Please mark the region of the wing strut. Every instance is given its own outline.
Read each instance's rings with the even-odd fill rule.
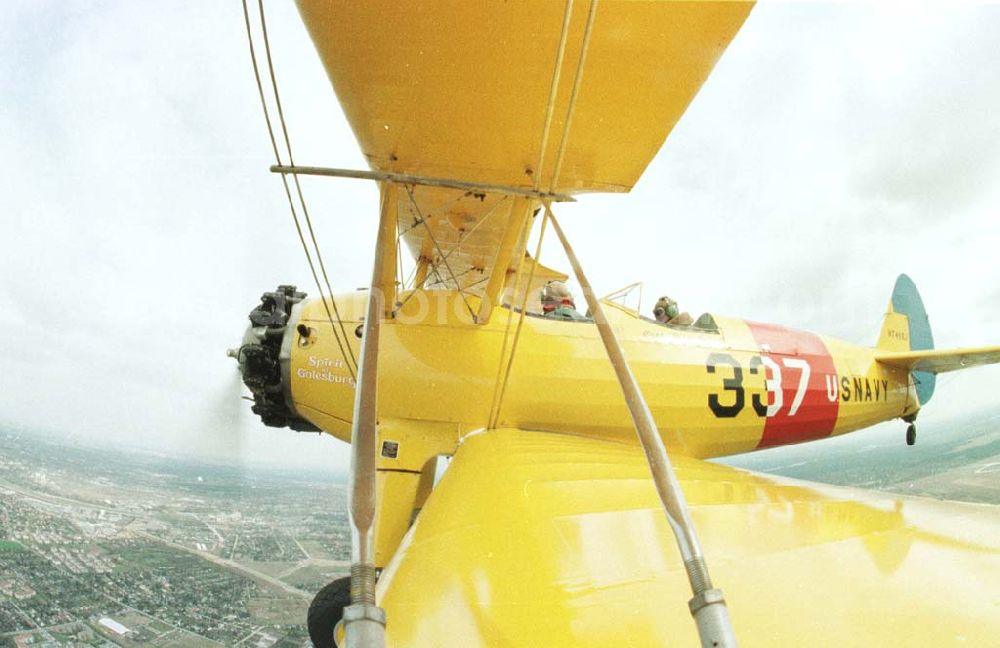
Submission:
[[[652,473],[655,486],[665,509],[667,519],[675,535],[693,593],[689,608],[696,622],[703,647],[735,647],[736,643],[722,591],[713,588],[705,561],[683,495],[650,411],[624,356],[623,350],[602,310],[600,303],[585,276],[577,258],[564,233],[551,211],[550,205],[545,203],[546,212],[573,268],[616,374]]]
[[[394,187],[384,185],[381,195],[380,216],[371,284],[362,340],[353,418],[349,503],[350,518],[352,527],[351,605],[344,609],[345,638],[347,648],[382,648],[385,644],[385,611],[377,606],[375,597],[376,575],[374,556],[376,497],[377,430],[377,382],[380,324],[385,313],[383,287],[391,284],[395,266],[394,259],[385,260],[386,251],[395,238]]]
[[[518,186],[474,182],[445,178],[412,175],[383,171],[369,171],[307,166],[301,166],[277,164],[270,167],[271,172],[283,175],[308,175],[386,181],[406,185],[418,185],[456,189],[474,192],[497,193],[515,196],[550,200],[556,202],[576,202],[572,195],[549,192],[543,192]]]

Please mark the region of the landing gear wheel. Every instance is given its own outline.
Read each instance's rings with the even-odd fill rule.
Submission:
[[[916,430],[915,426],[912,422],[908,427],[906,431],[906,442],[908,446],[914,446],[916,439]]]
[[[307,625],[311,641],[316,648],[334,648],[334,629],[342,617],[344,608],[350,604],[350,577],[343,577],[328,584],[316,594],[309,608],[307,616]]]

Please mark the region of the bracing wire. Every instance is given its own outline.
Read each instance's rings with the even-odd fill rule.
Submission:
[[[497,207],[509,197],[505,196],[493,204],[489,211],[481,217],[474,227],[461,235],[458,243],[436,262],[435,266],[443,262],[447,265],[448,258],[459,249],[464,242],[484,223],[497,213]],[[426,278],[420,286],[410,284],[411,280],[415,280],[417,268],[415,265],[404,286],[410,286],[411,292],[399,304],[400,309],[407,304],[417,291],[427,286],[433,286],[446,283],[440,276],[436,269],[432,269],[438,276],[438,281],[433,281],[428,284]],[[406,233],[433,218],[435,214],[430,214],[425,217],[417,215],[415,224],[398,235],[400,241]],[[461,295],[463,290],[467,290],[484,282],[478,281],[463,287],[456,282],[456,286]],[[414,202],[411,210],[417,206]],[[397,241],[397,249],[399,249],[399,241]],[[449,202],[446,207],[452,206]],[[471,309],[466,301],[466,306]],[[419,258],[416,264],[419,265]]]
[[[494,213],[497,213],[497,207],[509,198],[505,196],[493,203],[493,205],[479,220],[471,229],[460,234],[459,239],[453,248],[446,253],[442,260],[446,260],[457,251],[460,251],[462,244],[473,234],[477,231],[480,226],[492,217]]]
[[[470,194],[467,192],[455,197],[451,198],[442,202],[442,203],[427,210],[427,220],[431,219],[441,215],[464,198]],[[414,215],[414,222],[400,232],[399,231],[399,238],[422,225],[421,219]],[[413,214],[412,207],[409,213]]]
[[[276,161],[280,164],[281,159],[262,84],[252,33],[247,0],[242,0],[243,10],[249,47],[255,79],[269,135]],[[300,223],[291,192],[286,176],[282,175],[282,181],[295,227],[314,281],[322,297],[322,288]],[[337,344],[344,359],[353,358],[345,333],[343,342],[333,323],[333,316],[325,299],[322,300],[332,327]],[[347,366],[352,378],[356,378],[355,369],[348,360]]]
[[[563,131],[550,186],[552,192],[557,185],[567,145],[573,117],[584,70],[598,4],[598,0],[591,0],[579,58],[570,97],[565,114]]]
[[[555,62],[546,111],[546,115],[541,137],[539,156],[534,175],[533,188],[537,191],[540,187],[544,162],[554,110],[560,76],[564,58],[573,6],[573,0],[567,0],[565,7],[560,39]]]
[[[403,265],[402,248],[400,244],[400,239],[397,234],[396,247],[397,279],[399,287],[399,291],[405,289]],[[398,217],[397,219],[396,227],[398,232]],[[393,308],[396,306],[393,303]]]
[[[350,359],[356,369],[358,364],[350,345],[346,343],[348,337],[334,297],[332,288],[314,230],[298,176],[293,174],[293,179],[306,223],[326,287],[328,296],[346,345]],[[290,166],[294,166],[294,162],[289,134],[284,116],[272,60],[263,7],[263,0],[258,0],[262,31],[270,76],[276,105],[289,159]]]
[[[411,185],[406,185],[406,190],[411,204],[416,211],[419,219],[425,226],[428,235],[442,260],[458,291],[463,300],[464,304],[468,310],[474,322],[476,319],[476,315],[469,303],[464,292],[447,260],[430,227],[423,216],[413,194],[413,189]]]
[[[544,237],[551,212],[547,204],[541,227],[533,262],[529,271],[521,302],[519,317],[502,381],[500,385],[498,394],[495,398],[495,408],[493,408],[493,417],[489,424],[490,429],[495,428],[499,420],[505,395],[526,313],[526,308],[530,289],[534,276],[535,271],[538,266]]]
[[[508,196],[504,196],[499,200],[495,201],[492,206],[478,221],[471,229],[462,233],[456,245],[443,256],[443,260],[447,259],[458,250],[467,238],[477,231],[480,226],[489,219],[496,211],[500,204],[507,200]],[[425,216],[421,215],[415,218],[415,222],[410,227],[398,234],[398,240],[414,229],[423,225],[428,221],[436,216],[441,214],[429,213]],[[453,203],[449,203],[442,207],[437,207],[433,210],[436,211],[451,207]],[[413,208],[417,207],[414,202]]]
[[[505,360],[515,305],[513,304],[517,296],[521,281],[528,240],[531,229],[529,222],[525,221],[517,249],[520,253],[520,257],[515,274],[513,285],[513,291],[510,298],[511,302],[508,309],[497,370],[494,385],[494,390],[489,417],[487,421],[489,427],[493,427],[498,397]]]
[[[353,376],[357,367],[357,361],[354,354],[336,302],[320,248],[317,241],[311,219],[298,176],[293,173],[293,181],[315,254],[326,289],[327,296],[323,296],[323,288],[308,252],[308,248],[301,231],[301,227],[293,207],[293,214],[300,237],[332,328],[342,353],[344,355]],[[261,28],[271,85],[290,165],[294,167],[294,161],[290,139],[284,115],[274,69],[262,0],[258,0]],[[281,162],[268,114],[268,126],[277,161],[280,166]],[[263,102],[263,92],[255,55],[253,55],[255,72]],[[249,36],[249,20],[245,0],[244,8],[247,19]],[[337,332],[338,325],[343,336],[343,345]],[[283,174],[283,180],[287,188],[287,181]]]
[[[579,58],[569,101],[567,107],[562,136],[550,185],[550,191],[554,191],[560,174],[571,123],[579,90],[597,8],[597,0],[591,0]],[[540,146],[539,159],[536,169],[534,185],[536,191],[540,184],[542,167],[548,142],[559,82],[568,36],[573,4],[573,0],[567,0],[564,12],[560,41],[556,56]],[[546,210],[543,219],[535,258],[529,274],[528,281],[522,301],[521,311],[505,370],[501,382],[499,371],[488,426],[493,429],[498,423],[525,314],[528,293],[541,250],[541,243],[550,214],[550,205],[545,203]],[[501,367],[504,361],[503,353],[506,347],[506,330],[501,354]]]

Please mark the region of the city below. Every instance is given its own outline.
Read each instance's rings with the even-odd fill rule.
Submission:
[[[0,647],[49,646],[310,646],[304,616],[313,594],[330,581],[349,572],[350,541],[344,484],[329,475],[205,464],[54,441],[0,427]]]
[[[0,426],[0,648],[79,646],[244,646],[253,648],[310,646],[304,618],[313,593],[349,571],[350,539],[344,481],[333,474],[218,465],[117,449],[98,448],[39,435],[32,431]],[[923,424],[917,447],[904,446],[901,423],[814,445],[781,448],[722,460],[730,465],[805,479],[931,497],[1000,504],[1000,411],[986,411],[946,424]]]

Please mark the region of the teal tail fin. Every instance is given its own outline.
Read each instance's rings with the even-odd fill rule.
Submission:
[[[905,274],[900,274],[896,281],[877,348],[886,351],[915,351],[930,350],[934,348],[933,338],[928,317],[921,298],[913,281]],[[935,388],[935,375],[924,371],[912,371],[920,406],[926,405],[932,396]]]

